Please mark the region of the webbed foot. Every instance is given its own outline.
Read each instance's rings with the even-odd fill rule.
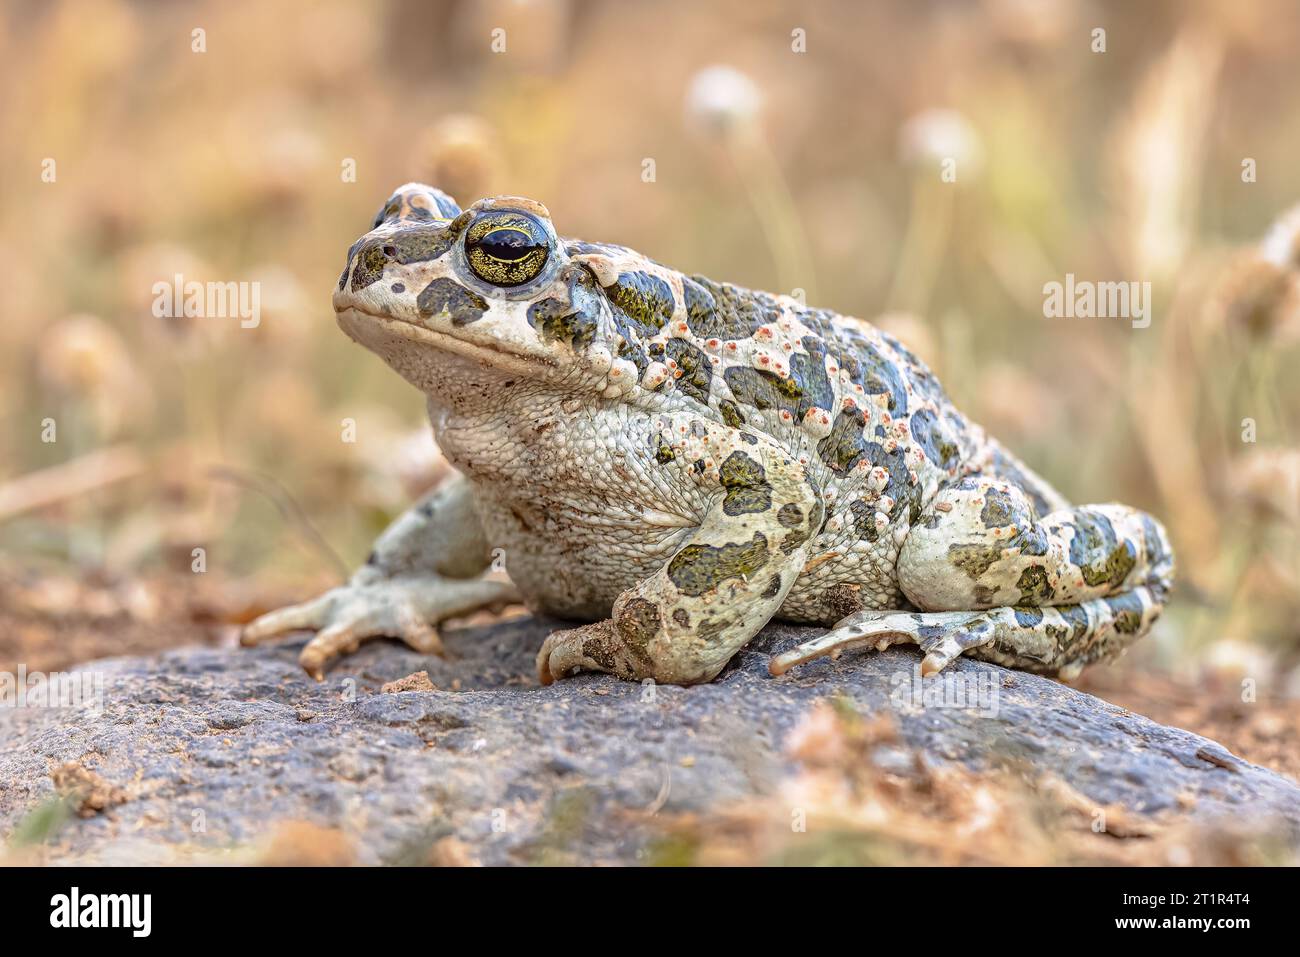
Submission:
[[[995,639],[995,621],[988,612],[957,612],[923,613],[862,611],[843,619],[824,635],[801,644],[773,658],[768,668],[773,675],[781,675],[793,667],[826,655],[836,656],[851,648],[870,647],[880,652],[895,644],[910,643],[919,645],[925,654],[921,667],[923,677],[939,672],[954,659],[967,651],[990,644]]]
[[[355,652],[364,639],[380,636],[398,638],[420,653],[442,655],[443,648],[436,627],[441,621],[483,608],[496,611],[521,600],[513,584],[481,579],[459,580],[430,575],[354,582],[332,589],[317,598],[265,614],[243,628],[241,644],[250,647],[282,634],[302,630],[314,630],[318,633],[303,647],[298,662],[314,678],[322,681],[326,665],[337,657]]]

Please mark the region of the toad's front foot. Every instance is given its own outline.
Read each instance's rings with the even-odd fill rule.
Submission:
[[[322,680],[326,665],[337,657],[354,652],[363,639],[382,636],[398,638],[420,653],[442,655],[442,645],[435,625],[445,620],[485,608],[495,611],[522,600],[512,584],[495,581],[450,579],[432,575],[367,580],[360,574],[349,584],[333,589],[312,600],[265,614],[245,627],[240,642],[249,647],[279,635],[300,630],[317,630],[317,634],[303,648],[298,659],[303,668],[317,680]]]

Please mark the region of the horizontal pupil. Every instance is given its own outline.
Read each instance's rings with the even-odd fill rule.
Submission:
[[[487,255],[499,260],[514,262],[522,259],[537,247],[536,243],[524,233],[509,229],[498,229],[490,232],[481,238],[475,245]]]

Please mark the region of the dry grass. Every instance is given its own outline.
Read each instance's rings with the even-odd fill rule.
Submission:
[[[862,717],[840,703],[823,703],[812,710],[787,744],[800,769],[773,796],[707,815],[682,815],[669,823],[669,834],[657,846],[653,860],[662,865],[977,865],[984,866],[1213,865],[1229,866],[1294,864],[1293,855],[1272,829],[1279,823],[1260,820],[1191,825],[1173,815],[1151,818],[1133,814],[1118,805],[1098,806],[1057,777],[1024,768],[974,772],[957,765],[939,765],[902,744],[890,714]],[[1193,795],[1184,796],[1184,807],[1196,803]]]

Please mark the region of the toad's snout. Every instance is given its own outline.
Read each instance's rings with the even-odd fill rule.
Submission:
[[[364,237],[350,250],[348,262],[337,291],[359,294],[384,277],[386,269],[434,262],[445,256],[455,243],[456,234],[448,225],[421,224],[386,228],[381,232]]]

